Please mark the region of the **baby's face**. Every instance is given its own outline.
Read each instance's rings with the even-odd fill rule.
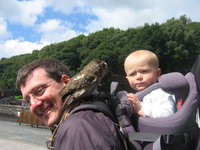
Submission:
[[[160,75],[160,71],[159,67],[158,69],[150,65],[145,61],[143,60],[139,60],[139,59],[136,61],[132,60],[126,64],[126,74],[127,74],[126,78],[127,78],[130,85],[134,90],[139,91],[143,90],[154,83],[156,83]]]

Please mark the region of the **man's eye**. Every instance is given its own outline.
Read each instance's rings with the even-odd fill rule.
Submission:
[[[25,98],[24,100],[24,104],[27,106],[30,106],[30,98]]]
[[[40,96],[44,93],[45,89],[45,87],[41,87],[37,88],[33,93],[33,96]]]

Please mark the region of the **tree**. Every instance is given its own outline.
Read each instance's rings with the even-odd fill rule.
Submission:
[[[161,24],[156,23],[152,24],[147,23],[142,26],[135,28],[130,28],[125,31],[118,29],[110,28],[106,28],[100,31],[86,35],[80,35],[67,41],[51,44],[46,46],[40,50],[35,50],[30,54],[25,54],[16,56],[9,58],[2,58],[0,61],[0,90],[15,89],[15,82],[18,69],[24,65],[36,59],[43,58],[54,58],[59,60],[65,64],[69,68],[73,75],[79,71],[93,59],[98,58],[106,61],[109,67],[109,72],[102,82],[102,90],[109,90],[109,88],[111,81],[118,81],[122,90],[129,88],[128,84],[125,78],[125,75],[123,63],[128,54],[139,49],[149,49],[158,55],[160,62],[160,66],[162,70],[162,73],[167,73],[173,71],[177,71],[183,73],[189,72],[194,61],[200,53],[200,22],[193,22],[184,15],[177,19],[172,18]]]

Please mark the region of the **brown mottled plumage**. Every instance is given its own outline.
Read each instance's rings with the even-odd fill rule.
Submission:
[[[67,106],[72,103],[75,98],[76,100],[89,95],[95,90],[104,76],[108,71],[108,68],[106,62],[97,59],[92,61],[81,70],[81,71],[71,78],[71,79],[63,88],[59,93],[64,103],[64,107]]]

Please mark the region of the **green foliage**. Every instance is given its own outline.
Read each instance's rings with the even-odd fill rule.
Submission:
[[[109,67],[109,73],[103,80],[101,88],[103,90],[109,90],[109,86],[112,81],[116,81],[120,82],[122,89],[127,89],[128,87],[123,67],[124,59],[130,53],[138,49],[148,49],[154,52],[158,55],[160,62],[160,66],[163,73],[174,71],[185,73],[189,72],[194,61],[200,53],[200,22],[193,22],[184,15],[178,19],[172,18],[161,24],[155,23],[151,25],[147,23],[140,27],[134,28],[130,28],[125,31],[113,28],[106,28],[100,31],[86,35],[80,35],[70,40],[46,46],[40,50],[35,50],[30,54],[25,54],[8,58],[2,58],[0,61],[0,90],[15,90],[15,83],[17,71],[20,68],[24,65],[36,59],[43,58],[56,58],[65,64],[69,69],[73,75],[79,71],[91,60],[97,58],[106,61]]]
[[[22,95],[21,95],[14,96],[15,99],[18,100],[23,98]]]

